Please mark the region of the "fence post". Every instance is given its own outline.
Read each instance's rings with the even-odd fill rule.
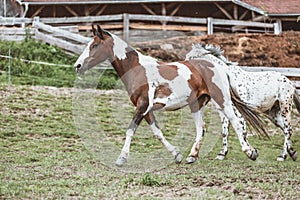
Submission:
[[[11,46],[9,46],[8,57],[8,83],[12,82],[11,81]]]
[[[36,22],[39,22],[39,17],[37,16],[33,18],[32,24],[33,32],[35,36],[36,39],[36,35],[38,31],[38,29],[36,25]]]
[[[213,34],[213,18],[209,17],[207,19],[207,33],[208,35]]]
[[[277,19],[275,24],[274,22],[274,34],[278,35],[279,34],[282,32],[282,23],[280,19],[278,19]]]
[[[129,19],[130,21],[129,16],[129,15],[128,13],[124,13],[123,16],[123,39],[127,42],[129,43],[129,22],[130,24]]]

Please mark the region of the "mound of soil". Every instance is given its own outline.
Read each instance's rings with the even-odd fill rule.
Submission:
[[[186,53],[190,51],[193,43],[211,44],[218,45],[225,51],[224,54],[229,60],[236,62],[243,66],[258,66],[281,67],[300,67],[300,32],[289,31],[291,32],[284,32],[280,35],[266,34],[220,34],[197,36],[178,37],[165,40],[142,42],[133,44],[133,46],[137,47],[143,52],[152,56],[168,62],[181,60],[185,59]]]

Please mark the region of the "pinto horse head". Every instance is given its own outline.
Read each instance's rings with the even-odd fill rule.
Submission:
[[[92,27],[92,31],[94,36],[92,41],[89,42],[87,46],[74,65],[75,69],[76,69],[77,73],[84,74],[84,72],[98,64],[108,59],[112,58],[113,54],[112,47],[113,49],[113,41],[111,37],[110,33],[107,32],[101,29],[101,28],[98,24],[97,26],[97,30],[93,25]]]

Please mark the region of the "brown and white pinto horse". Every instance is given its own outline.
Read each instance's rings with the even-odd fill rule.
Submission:
[[[187,159],[188,163],[193,162],[197,159],[200,142],[203,132],[203,111],[206,104],[210,99],[221,112],[229,119],[237,134],[243,150],[250,159],[255,160],[259,153],[248,142],[246,136],[246,131],[243,129],[244,119],[240,114],[238,110],[234,110],[232,103],[237,106],[241,106],[247,111],[255,115],[252,110],[244,105],[236,105],[236,100],[230,96],[230,86],[226,75],[222,69],[223,68],[201,59],[169,63],[160,62],[154,58],[143,55],[131,47],[124,41],[115,35],[101,29],[98,24],[97,29],[92,26],[94,37],[80,56],[74,66],[78,74],[84,74],[85,71],[108,59],[114,68],[124,84],[132,102],[136,108],[133,118],[126,132],[126,140],[121,152],[116,162],[117,166],[122,166],[127,161],[130,149],[130,145],[132,138],[142,119],[145,119],[150,126],[154,134],[172,154],[175,158],[176,163],[182,162],[182,155],[179,150],[168,142],[162,133],[155,118],[154,111],[161,110],[172,111],[189,105],[196,127],[197,136]]]

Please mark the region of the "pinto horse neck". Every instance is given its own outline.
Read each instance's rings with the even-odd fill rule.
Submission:
[[[113,54],[109,60],[120,78],[124,84],[128,93],[130,96],[138,90],[148,90],[149,88],[147,80],[146,73],[147,68],[154,68],[159,65],[156,59],[149,56],[146,56],[137,51],[126,43],[126,42],[122,40],[118,37],[112,34],[111,35],[113,46]]]

